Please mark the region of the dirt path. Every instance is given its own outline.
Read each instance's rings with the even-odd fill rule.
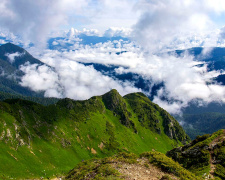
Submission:
[[[159,180],[165,175],[171,176],[169,177],[174,180],[178,180],[180,178],[178,178],[173,175],[166,173],[165,173],[158,168],[150,164],[146,158],[141,158],[143,159],[138,159],[138,163],[136,164],[132,164],[121,162],[115,163],[111,165],[116,169],[122,174],[125,176],[123,178],[126,180]]]
[[[209,160],[210,166],[210,170],[208,179],[214,179],[214,174],[216,166],[213,164],[213,155],[212,157],[213,152],[214,151],[210,152],[210,162]]]

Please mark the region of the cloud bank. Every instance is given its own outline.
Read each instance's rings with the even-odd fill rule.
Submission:
[[[25,41],[30,41],[33,43],[41,43],[45,42],[47,35],[55,28],[61,25],[65,25],[68,21],[68,17],[71,12],[75,13],[79,13],[83,7],[87,6],[87,0],[78,1],[80,0],[63,0],[65,1],[57,0],[47,0],[49,1],[41,0],[36,1],[16,0],[2,0],[0,7],[0,23],[2,27],[10,31],[23,37]]]
[[[194,60],[194,57],[186,53],[179,57],[172,54],[153,55],[142,51],[142,48],[136,46],[135,43],[121,40],[112,42],[100,43],[93,45],[86,45],[78,44],[69,51],[46,50],[41,53],[32,48],[29,50],[45,63],[55,68],[57,72],[58,79],[55,84],[59,84],[59,86],[52,86],[61,95],[58,97],[68,97],[76,99],[83,99],[96,95],[103,94],[111,88],[116,88],[123,94],[136,91],[140,91],[132,84],[127,82],[121,82],[117,79],[113,79],[108,75],[103,75],[91,66],[85,66],[76,62],[105,64],[106,66],[111,65],[115,65],[120,66],[114,71],[118,74],[123,74],[132,73],[137,74],[152,83],[145,85],[150,87],[149,92],[144,92],[149,96],[152,92],[151,86],[152,87],[163,82],[164,86],[157,90],[156,94],[154,97],[153,101],[161,106],[171,113],[180,113],[182,108],[187,106],[190,101],[197,100],[200,102],[208,103],[214,101],[225,102],[225,87],[214,82],[213,83],[213,78],[221,74],[224,74],[224,71],[207,71],[207,63]],[[32,78],[27,82],[26,86],[33,87]],[[46,95],[56,94],[52,90],[49,92],[46,91]],[[208,54],[204,52],[201,56],[202,57]],[[81,93],[85,92],[86,96]],[[102,87],[100,91],[98,87]],[[29,75],[26,77],[32,77],[26,72]],[[49,87],[45,89],[51,89]]]
[[[224,2],[220,0],[213,1],[209,0],[198,0],[200,1],[190,0],[186,1],[180,0],[162,0],[158,1],[150,0],[143,0],[138,2],[136,9],[142,14],[138,22],[134,27],[134,34],[135,38],[146,50],[154,53],[165,48],[169,48],[173,45],[174,41],[180,40],[184,37],[189,36],[192,34],[196,36],[201,36],[201,34],[216,28],[216,24],[213,22],[213,18],[218,17],[225,13]],[[207,41],[201,46],[208,46]],[[210,41],[210,46],[212,43]]]
[[[126,82],[120,82],[102,74],[94,69],[92,66],[85,66],[76,62],[70,61],[60,57],[54,57],[54,59],[48,56],[48,60],[54,69],[46,65],[40,66],[36,64],[30,65],[31,64],[26,64],[20,68],[25,74],[21,80],[21,85],[29,88],[35,91],[44,91],[46,97],[53,97],[64,98],[66,97],[78,100],[82,100],[87,99],[93,96],[100,95],[104,94],[112,89],[116,89],[123,95],[133,92],[142,91],[134,87],[132,83]]]
[[[99,30],[104,31],[110,27],[116,27],[121,25],[126,28],[130,28],[137,20],[137,15],[133,11],[133,7],[136,3],[136,0],[114,0],[116,1],[102,0],[98,1],[92,0],[81,0],[83,1],[75,0],[47,0],[30,1],[22,0],[2,0],[0,7],[0,21],[1,27],[16,35],[18,35],[22,37],[24,41],[30,42],[38,45],[42,44],[46,42],[47,38],[51,32],[62,30],[66,27],[71,27],[76,26],[80,28],[78,29],[85,28],[94,29],[98,28]],[[119,33],[124,33],[124,28],[123,30]],[[75,32],[71,32],[72,34]]]

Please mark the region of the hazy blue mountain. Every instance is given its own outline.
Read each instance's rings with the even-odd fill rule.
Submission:
[[[20,65],[22,65],[28,62],[31,64],[37,64],[41,65],[45,64],[43,63],[39,60],[35,58],[31,55],[24,49],[18,46],[11,43],[6,43],[8,44],[1,45],[0,48],[0,59],[7,62],[11,64],[11,66],[16,67],[18,69]],[[20,55],[15,57],[15,59],[13,63],[10,63],[9,60],[9,56],[8,58],[7,54],[12,54],[14,53],[18,53],[22,55]]]
[[[1,45],[0,48],[0,90],[1,92],[10,93],[16,95],[21,95],[39,97],[43,97],[43,93],[42,92],[38,92],[38,93],[33,91],[28,88],[24,87],[19,84],[20,80],[20,78],[25,74],[20,70],[20,66],[25,64],[27,62],[31,64],[36,64],[41,65],[45,64],[35,58],[22,48],[11,43],[6,43],[8,44]]]

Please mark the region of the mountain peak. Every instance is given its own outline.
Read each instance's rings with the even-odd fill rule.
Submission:
[[[3,52],[12,53],[18,52],[21,53],[26,52],[27,53],[23,48],[14,44],[9,42],[9,43],[4,44],[0,46],[0,52],[1,54],[3,50]]]
[[[102,98],[104,103],[107,109],[108,108],[110,110],[114,110],[116,107],[117,106],[121,103],[122,103],[123,99],[121,95],[120,95],[116,89],[113,89],[103,95]]]
[[[13,66],[17,68],[19,68],[19,66],[25,64],[23,63],[29,62],[31,64],[36,64],[43,65],[44,63],[35,58],[31,55],[24,49],[23,48],[11,43],[7,43],[5,44],[0,46],[0,59],[1,59],[9,63]],[[10,56],[11,54],[15,54],[11,57]]]
[[[106,108],[112,111],[113,111],[114,114],[120,116],[120,120],[121,124],[122,124],[128,127],[133,128],[136,132],[136,129],[134,123],[130,120],[130,116],[131,116],[127,108],[126,102],[123,98],[118,92],[116,89],[112,89],[112,90],[102,96],[103,103],[104,103]]]

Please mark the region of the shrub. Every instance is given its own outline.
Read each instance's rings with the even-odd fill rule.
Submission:
[[[225,179],[225,169],[222,165],[218,164],[216,165],[215,174],[221,178],[221,179]]]
[[[148,153],[143,153],[139,156],[141,157],[145,157],[149,159],[150,163],[152,163],[154,164],[160,168],[164,171],[171,173],[172,173],[177,176],[181,178],[182,179],[186,180],[190,179],[195,180],[200,179],[200,178],[196,176],[187,170],[182,167],[181,166],[181,165],[174,161],[170,158],[165,155],[165,154],[158,152],[146,152]]]

